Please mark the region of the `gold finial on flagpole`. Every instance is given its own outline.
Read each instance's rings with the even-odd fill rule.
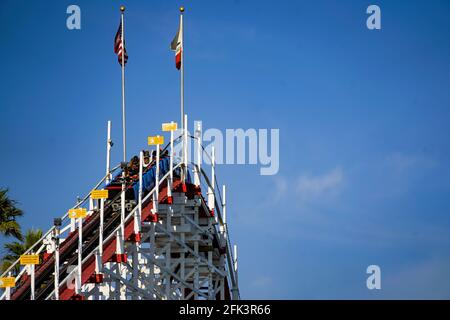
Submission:
[[[120,11],[123,12],[125,11],[125,6],[121,5],[120,7]]]
[[[185,9],[182,5],[179,10],[180,10],[181,13],[183,13]]]

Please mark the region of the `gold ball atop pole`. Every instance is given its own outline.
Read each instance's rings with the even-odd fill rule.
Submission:
[[[185,9],[182,5],[179,10],[180,10],[181,14],[182,13],[186,10]]]
[[[120,11],[123,12],[125,11],[125,6],[121,5],[120,7]]]

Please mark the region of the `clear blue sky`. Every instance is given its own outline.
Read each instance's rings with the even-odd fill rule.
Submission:
[[[179,118],[178,73],[174,67],[174,54],[167,49],[178,27],[178,6],[186,5],[185,23],[186,107],[190,120],[203,120],[205,128],[280,128],[280,173],[275,176],[260,176],[258,166],[218,166],[219,181],[228,185],[229,222],[232,239],[239,244],[240,287],[243,298],[450,298],[450,38],[449,1],[186,1],[126,1],[126,37],[129,60],[127,67],[128,151],[137,152],[146,146],[146,137],[160,129],[161,122]],[[119,21],[119,1],[11,1],[2,1],[0,16],[1,43],[0,112],[1,156],[0,186],[9,187],[11,195],[25,212],[22,222],[25,228],[36,227],[47,229],[55,216],[60,216],[104,174],[106,120],[113,120],[113,163],[120,161],[121,113],[120,69],[113,51],[113,40]],[[369,31],[366,27],[366,7],[371,4],[380,5],[382,13],[382,31]],[[380,265],[382,272],[382,290],[370,292],[366,287],[366,267],[372,264]],[[81,7],[81,30],[69,31],[66,27],[66,7],[75,3]]]

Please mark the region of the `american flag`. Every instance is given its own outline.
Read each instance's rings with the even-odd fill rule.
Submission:
[[[122,23],[120,22],[118,30],[115,37],[114,47],[114,51],[118,56],[118,61],[121,66],[122,64]],[[128,58],[127,52],[125,47],[124,54],[124,61],[126,65]]]

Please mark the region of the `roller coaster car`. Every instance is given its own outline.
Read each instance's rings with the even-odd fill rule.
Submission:
[[[108,197],[109,199],[113,199],[121,192],[122,188],[121,182],[116,184],[112,183],[111,184],[106,187],[106,188],[108,191]],[[135,197],[132,185],[128,185],[126,188],[125,197],[126,200],[135,200]]]
[[[121,175],[118,175],[110,184],[105,187],[108,191],[108,197],[109,199],[113,199],[121,192],[122,188],[122,180]],[[126,187],[125,198],[128,200],[135,200],[134,197],[133,186],[134,180],[126,178]]]
[[[136,160],[134,160],[134,164],[132,167],[132,169],[124,166],[126,173],[125,181],[127,186],[126,187],[126,191],[125,196],[126,200],[135,200],[134,186],[139,180],[139,173],[137,167],[136,169]],[[120,193],[122,189],[122,181],[123,183],[122,173],[119,173],[106,187],[107,190],[109,190],[109,199],[113,199],[116,195]],[[147,167],[143,169],[144,176],[148,171],[155,169],[155,164],[154,162]],[[162,156],[159,163],[163,163],[163,161],[166,157]],[[137,159],[137,157],[133,157],[133,159]],[[138,159],[137,163],[139,163]]]

